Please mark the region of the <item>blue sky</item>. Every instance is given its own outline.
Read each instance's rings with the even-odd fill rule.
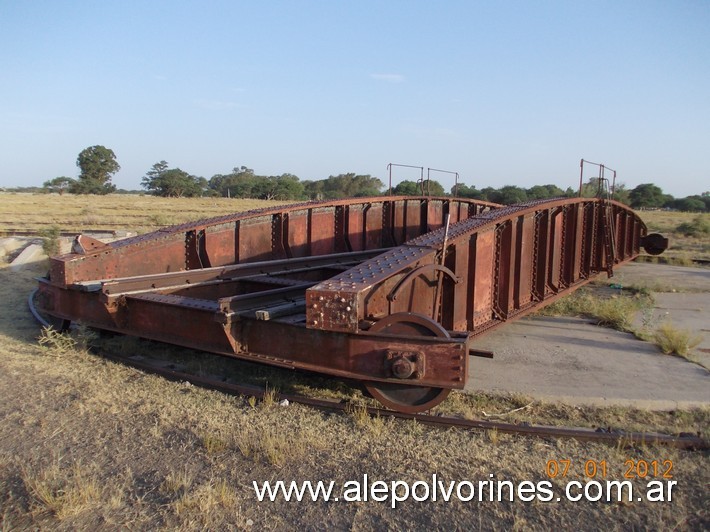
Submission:
[[[580,157],[609,165],[629,188],[652,181],[677,198],[710,190],[710,1],[422,1],[204,1],[200,2],[102,1],[0,1],[0,186],[30,186],[60,175],[77,177],[76,157],[83,148],[99,144],[113,149],[122,168],[112,181],[121,188],[139,189],[141,178],[157,160],[207,178],[243,165],[268,176],[289,172],[308,180],[351,171],[387,179],[388,162],[457,171],[464,183],[481,187],[511,184],[525,187],[547,183],[577,187]],[[394,181],[418,178],[419,170],[395,169]],[[449,188],[454,180],[447,174],[431,174]]]

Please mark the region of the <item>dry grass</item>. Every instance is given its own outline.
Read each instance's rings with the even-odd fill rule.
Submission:
[[[77,347],[77,340],[68,333],[58,331],[52,325],[41,328],[38,343],[43,349],[46,354],[53,356],[61,356],[71,352]]]
[[[126,230],[144,232],[169,225],[286,203],[273,201],[220,198],[163,198],[146,195],[123,195],[91,196],[15,193],[0,193],[0,232],[9,230],[66,231],[77,231],[82,229],[103,230]]]
[[[160,487],[160,491],[170,496],[175,496],[180,497],[188,491],[192,485],[194,478],[192,474],[186,468],[178,471],[171,471],[166,477]]]
[[[278,403],[278,396],[279,398],[278,390],[268,385],[265,388],[264,394],[262,400],[262,404],[264,408],[268,408],[272,407]]]
[[[653,340],[659,347],[664,354],[675,354],[682,357],[687,358],[691,351],[701,343],[702,337],[692,333],[689,329],[679,328],[669,322],[663,322],[655,331],[653,335]]]
[[[227,450],[228,444],[226,440],[220,435],[210,434],[203,434],[201,439],[206,452],[210,455],[216,455],[221,453]]]
[[[75,530],[116,529],[284,529],[288,528],[385,529],[492,527],[502,529],[577,527],[587,523],[606,528],[708,529],[707,485],[710,480],[706,454],[655,448],[621,449],[595,444],[521,438],[493,432],[440,431],[414,423],[366,416],[329,414],[294,405],[283,407],[250,398],[236,397],[165,380],[103,359],[85,350],[98,339],[88,330],[71,336],[78,344],[58,356],[46,356],[47,350],[36,342],[39,330],[26,308],[26,298],[41,271],[14,274],[0,266],[0,436],[0,514],[2,530],[51,529]],[[371,479],[416,481],[436,476],[445,481],[502,479],[544,481],[547,460],[569,458],[575,466],[574,480],[581,480],[585,460],[607,460],[610,480],[622,479],[625,459],[672,459],[679,488],[672,503],[635,502],[625,506],[596,503],[419,503],[403,502],[395,513],[383,503],[258,503],[251,488],[253,480],[333,480],[339,485],[367,474]],[[533,403],[525,396],[454,393],[436,410],[475,418],[494,413],[511,422],[526,422],[682,432],[710,431],[710,409],[658,413],[626,408],[578,408],[549,403]],[[271,387],[289,393],[305,393],[362,402],[362,393],[338,381],[224,359],[151,342],[117,337],[101,340],[100,347],[128,354],[151,356],[177,366]],[[107,218],[100,207],[81,216]],[[561,494],[564,482],[556,478],[553,488]],[[635,489],[643,490],[646,480],[634,479]]]
[[[201,521],[199,524],[209,528],[212,515],[220,510],[229,512],[239,514],[238,498],[235,494],[235,489],[222,480],[212,480],[198,486],[194,489],[181,495],[172,505],[177,516],[192,516],[196,515]]]
[[[631,332],[636,313],[653,306],[653,298],[646,292],[636,292],[628,291],[618,294],[583,288],[565,297],[558,300],[539,311],[539,315],[554,316],[576,316],[592,318],[598,325],[615,329],[620,331]]]
[[[89,511],[102,503],[102,493],[97,479],[93,473],[84,469],[80,463],[76,462],[67,471],[62,468],[58,461],[54,461],[51,465],[38,471],[27,469],[22,471],[22,479],[26,488],[32,499],[31,506],[34,512],[49,512],[61,520]]]
[[[386,430],[386,424],[384,419],[378,414],[372,415],[368,412],[367,405],[360,403],[350,403],[345,411],[351,418],[356,429],[365,432],[374,437],[380,437]]]
[[[298,406],[258,408],[247,400],[165,380],[105,361],[80,349],[70,357],[48,358],[34,342],[34,324],[17,303],[21,298],[12,291],[0,323],[3,349],[0,388],[4,400],[0,407],[0,490],[3,495],[3,520],[16,528],[111,529],[116,528],[221,529],[254,527],[280,529],[289,527],[350,529],[391,528],[464,528],[480,521],[511,529],[522,526],[547,528],[563,523],[593,522],[604,527],[674,527],[680,519],[696,528],[704,526],[697,514],[704,506],[703,486],[709,480],[704,455],[656,448],[625,450],[600,445],[526,439],[493,432],[438,431],[415,423],[363,416],[361,409],[349,415],[326,414]],[[671,507],[637,502],[619,515],[603,504],[455,503],[402,503],[394,513],[384,504],[258,503],[251,489],[251,480],[333,480],[339,485],[367,474],[372,479],[412,481],[431,478],[432,473],[445,480],[482,480],[492,473],[502,480],[543,480],[546,461],[566,457],[579,467],[589,458],[608,461],[613,479],[622,477],[624,460],[653,457],[672,458],[684,487]],[[628,409],[583,409],[538,403],[504,418],[586,426],[659,427],[666,430],[692,430],[709,425],[709,411],[653,413]],[[471,415],[502,414],[530,403],[524,396],[509,396],[452,394],[444,406],[469,409]],[[62,459],[46,462],[54,449],[65,449]],[[155,343],[130,342],[131,350]],[[303,378],[292,372],[285,372],[293,382]],[[562,481],[554,481],[555,490],[562,490]],[[23,280],[18,286],[28,288],[32,282]],[[644,482],[633,481],[639,490]],[[314,380],[307,385],[317,390]]]
[[[693,265],[692,259],[710,259],[710,240],[706,234],[687,235],[685,227],[697,225],[698,214],[689,213],[662,211],[638,211],[639,215],[646,224],[650,232],[659,232],[668,236],[670,240],[670,248],[663,255],[656,257],[649,257],[649,260],[660,260],[674,265],[687,266]],[[700,220],[706,220],[707,215],[702,215]]]
[[[540,310],[538,314],[550,316],[578,316],[592,318],[598,325],[634,334],[640,340],[654,342],[664,354],[673,354],[690,359],[691,351],[702,342],[702,337],[687,329],[679,328],[667,321],[658,323],[653,321],[653,298],[649,287],[627,287],[626,291],[613,295],[599,284],[577,291]],[[658,281],[654,291],[677,291],[669,289],[663,290],[662,281]],[[641,326],[636,325],[636,314],[642,312]]]

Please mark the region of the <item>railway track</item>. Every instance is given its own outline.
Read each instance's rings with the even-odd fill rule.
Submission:
[[[710,443],[698,435],[684,433],[672,435],[655,432],[629,432],[608,428],[588,428],[506,423],[498,421],[468,419],[419,413],[409,413],[374,407],[366,407],[368,414],[372,416],[391,417],[402,420],[413,420],[419,423],[444,429],[449,428],[494,431],[498,433],[549,439],[567,438],[581,441],[603,443],[626,447],[635,447],[647,445],[661,445],[679,449],[692,450],[710,450]],[[97,353],[103,358],[132,367],[145,372],[157,375],[172,381],[183,382],[232,395],[251,396],[262,400],[267,392],[264,388],[250,385],[228,383],[214,378],[210,378],[160,366],[145,359],[139,359],[104,353]],[[278,393],[278,399],[324,411],[345,413],[352,405],[348,402],[320,399],[299,395]],[[35,289],[28,298],[28,306],[35,319],[43,326],[50,326],[49,321],[43,317],[34,304]]]

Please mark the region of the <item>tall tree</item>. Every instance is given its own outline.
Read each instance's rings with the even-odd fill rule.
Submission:
[[[508,205],[522,202],[527,200],[527,195],[526,190],[514,185],[506,185],[498,190],[488,194],[488,201],[494,201],[492,202]]]
[[[272,176],[268,178],[275,184],[271,191],[272,195],[272,198],[263,198],[265,199],[288,200],[299,200],[304,199],[304,185],[296,175],[287,173],[279,176]]]
[[[586,198],[595,197],[605,192],[605,182],[601,181],[599,177],[591,177],[587,182],[583,184],[582,188],[582,192],[581,196]]]
[[[159,162],[155,163],[142,179],[142,187],[150,189],[150,184],[154,181],[158,180],[160,177],[169,167],[168,163],[164,159]]]
[[[430,180],[424,181],[423,186],[425,195],[440,197],[446,195],[444,188],[438,181],[432,179],[428,179]]]
[[[397,195],[418,196],[422,195],[421,184],[414,181],[408,180],[403,180],[394,187],[392,191],[393,195]]]
[[[482,191],[478,190],[475,185],[468,186],[463,183],[459,183],[451,188],[451,194],[460,197],[464,198],[479,199],[483,199],[483,195]]]
[[[702,212],[706,211],[706,204],[703,200],[702,196],[695,195],[680,199],[676,199],[670,202],[668,206],[679,211],[690,212]]]
[[[307,180],[303,181],[304,189],[304,193],[307,198],[313,200],[319,200],[323,199],[323,186],[324,180]]]
[[[79,179],[73,185],[69,191],[82,194],[106,194],[116,191],[115,185],[111,184],[111,179],[113,175],[120,170],[120,166],[116,160],[115,154],[112,150],[100,145],[96,145],[85,149],[78,155],[76,164],[80,169]]]
[[[209,188],[216,191],[221,197],[246,198],[254,198],[253,191],[256,181],[256,177],[253,170],[244,166],[239,167],[234,167],[231,173],[227,174],[215,174],[209,181]]]
[[[562,197],[566,194],[562,189],[557,186],[553,184],[548,184],[546,185],[536,185],[526,190],[527,199],[533,200],[542,199],[546,199],[558,197]]]
[[[321,194],[324,199],[333,199],[349,197],[356,197],[375,196],[379,195],[384,183],[379,179],[368,174],[362,175],[350,173],[334,176],[330,176],[322,182]]]
[[[630,190],[627,189],[625,183],[615,183],[614,193],[612,199],[628,205],[630,204]]]
[[[169,169],[167,162],[163,160],[155,164],[142,180],[142,186],[157,196],[170,197],[200,197],[206,187],[206,180],[193,176],[178,168]]]
[[[404,180],[397,184],[393,189],[393,195],[400,195],[419,196],[424,195],[440,197],[446,195],[444,188],[438,181],[431,179],[417,182],[409,180]]]
[[[662,189],[654,184],[648,183],[646,184],[641,184],[630,191],[629,196],[631,203],[631,207],[636,208],[658,208],[663,207],[666,202],[673,198],[663,193]]]

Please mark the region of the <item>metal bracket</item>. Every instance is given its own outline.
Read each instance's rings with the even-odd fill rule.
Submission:
[[[107,244],[99,240],[89,236],[81,234],[77,236],[74,241],[72,245],[72,252],[78,254],[84,255],[90,252],[103,247],[107,246]]]
[[[415,278],[429,271],[440,271],[447,275],[452,279],[454,283],[459,283],[459,279],[453,271],[446,267],[438,264],[430,264],[421,266],[411,271],[401,280],[400,280],[387,297],[389,301],[395,301],[401,288],[410,282]]]

